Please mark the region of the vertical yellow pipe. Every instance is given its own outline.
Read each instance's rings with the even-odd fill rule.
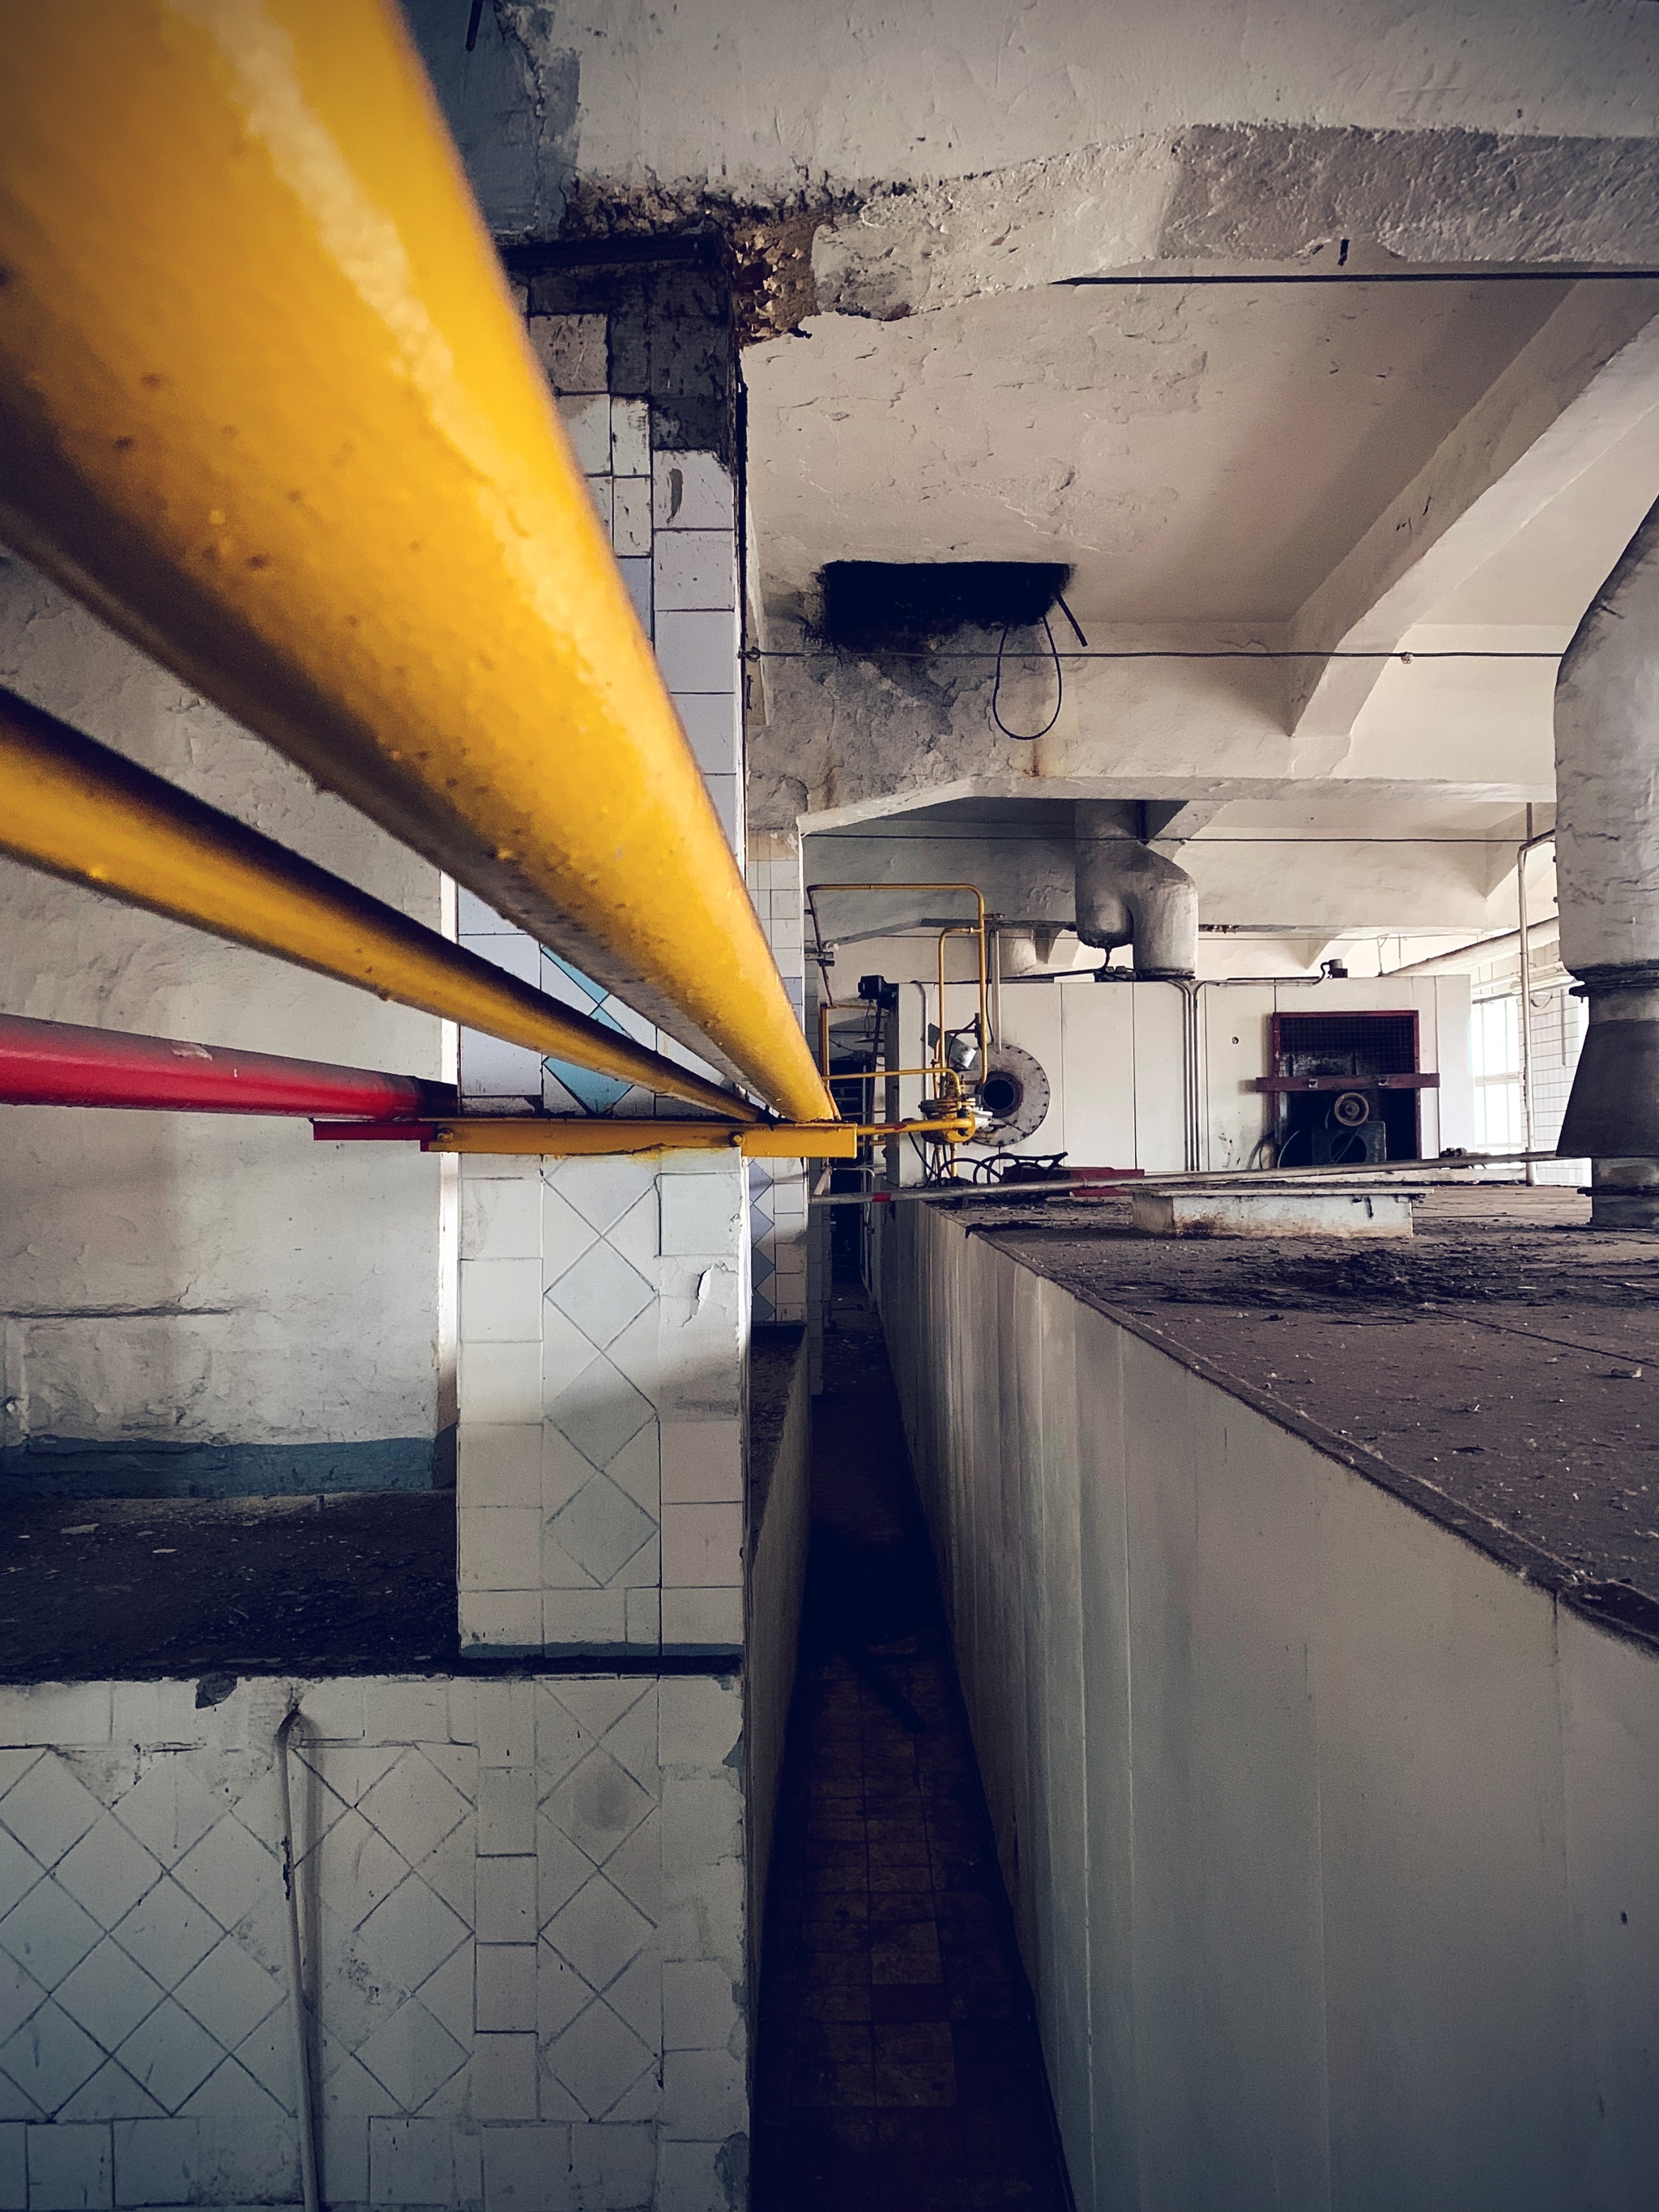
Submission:
[[[588,500],[416,57],[390,0],[57,0],[7,10],[0,104],[0,533],[318,779],[795,1119],[828,1118],[833,1110]]]

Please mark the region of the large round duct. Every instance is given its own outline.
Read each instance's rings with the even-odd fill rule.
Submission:
[[[1198,933],[1197,890],[1184,870],[1140,841],[1136,832],[1139,808],[1131,802],[1079,800],[1074,817],[1076,927],[1080,939],[1108,951],[1126,944],[1133,947],[1134,976],[1140,980],[1186,980],[1195,974]]]

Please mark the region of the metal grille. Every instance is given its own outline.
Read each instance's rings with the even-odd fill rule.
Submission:
[[[1414,1011],[1395,1012],[1327,1014],[1283,1014],[1274,1017],[1273,1048],[1277,1073],[1283,1078],[1329,1075],[1362,1077],[1418,1072],[1418,1019]]]

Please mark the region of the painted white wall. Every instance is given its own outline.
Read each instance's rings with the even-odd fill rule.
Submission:
[[[304,1443],[431,1437],[436,1420],[438,1164],[404,1146],[318,1146],[303,1121],[0,1107],[0,1304],[7,1318],[9,1443],[33,1435],[176,1443]],[[439,1077],[440,1024],[424,1016],[0,860],[0,1003],[11,1013]],[[439,923],[438,875],[125,644],[21,562],[0,559],[0,680],[80,729],[429,925]]]
[[[954,1632],[958,1664],[1042,2032],[1074,2190],[1086,2212],[1644,2212],[1659,2155],[1659,1669],[1653,1656],[1556,1607],[1552,1598],[932,1208],[911,1207],[889,1230],[884,1314]]]

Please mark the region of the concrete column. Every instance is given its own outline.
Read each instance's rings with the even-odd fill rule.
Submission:
[[[1562,958],[1588,999],[1589,1028],[1557,1150],[1564,1157],[1592,1159],[1593,1227],[1618,1230],[1659,1227],[1659,506],[1650,512],[1583,620],[1561,665],[1555,702],[1558,799],[1557,856]]]

